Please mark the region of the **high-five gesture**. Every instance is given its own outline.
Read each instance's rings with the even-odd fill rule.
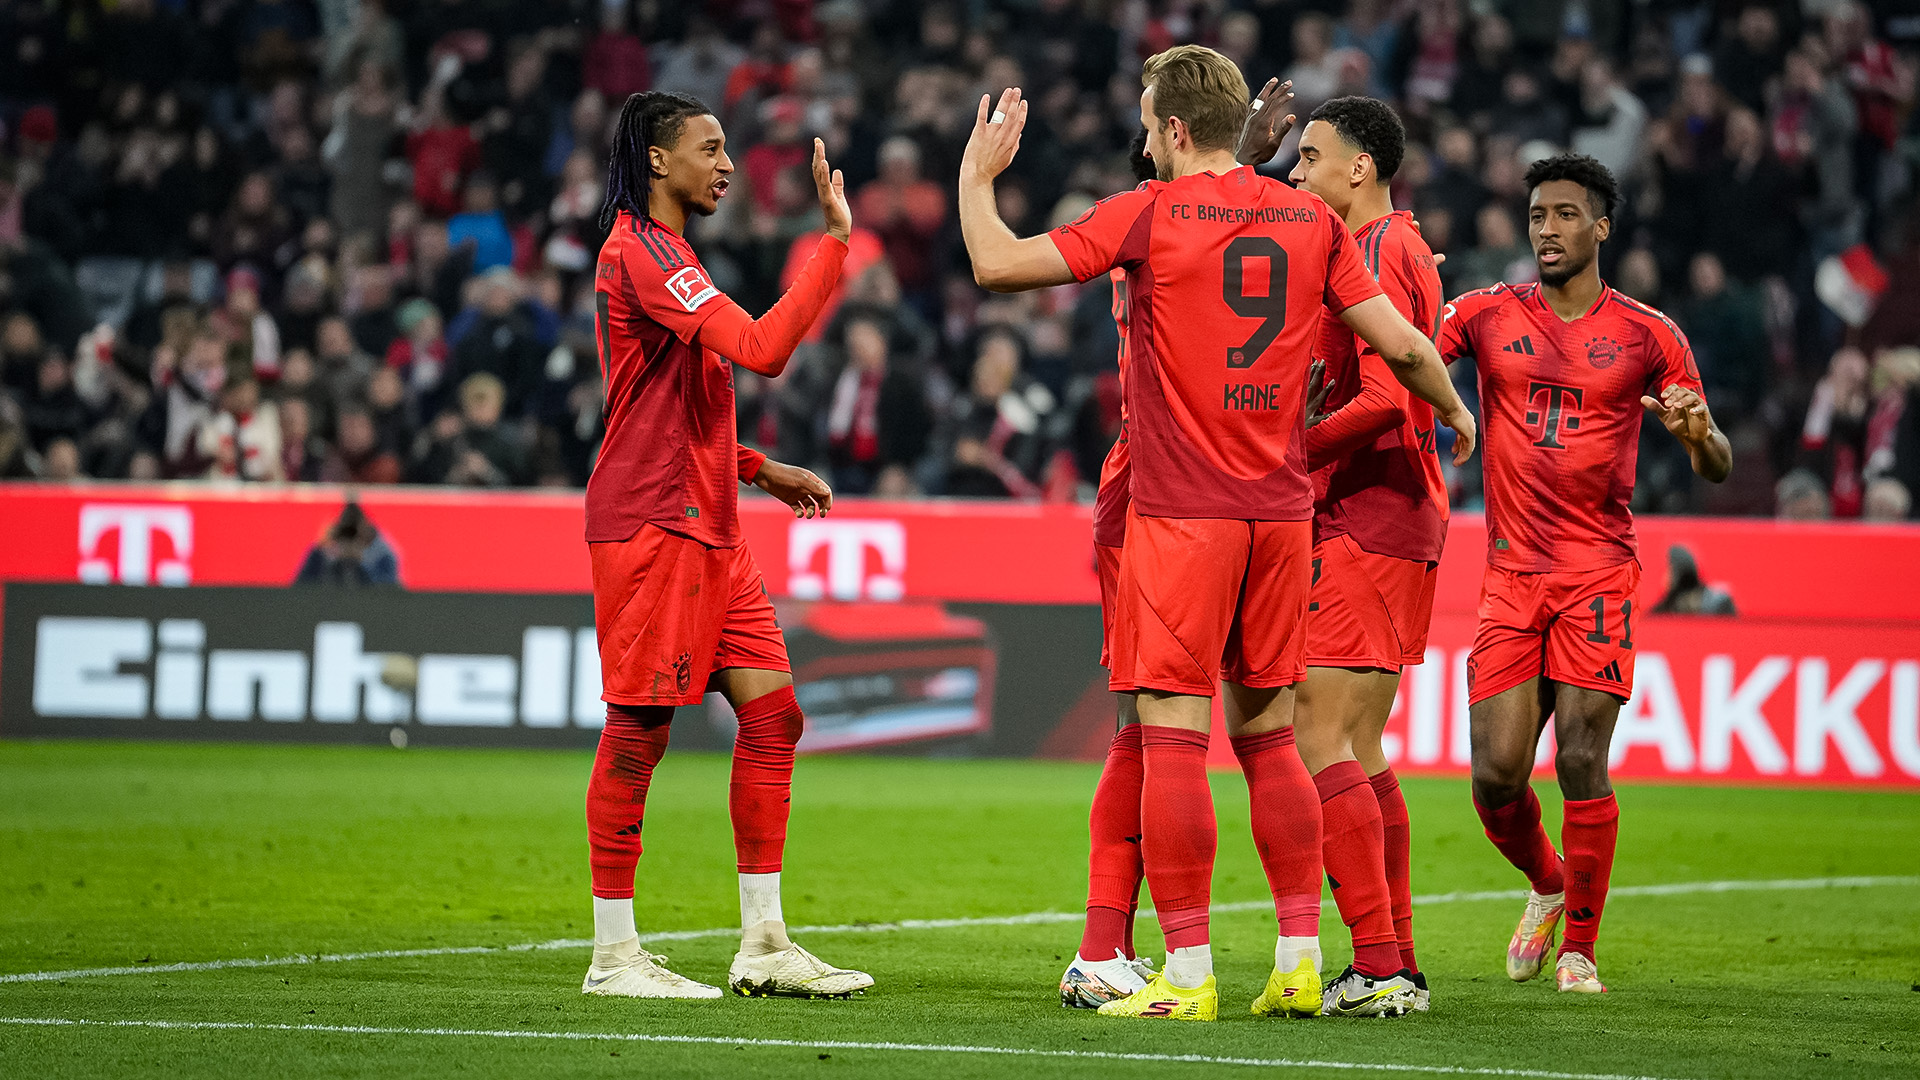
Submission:
[[[1003,92],[997,105],[989,112],[990,95],[982,95],[977,112],[976,122],[964,152],[961,168],[964,178],[986,182],[990,182],[1010,165],[1017,151],[1028,114],[1029,103],[1022,99],[1020,88],[1014,87]]]
[[[823,139],[815,138],[812,172],[824,218],[826,232],[844,242],[849,239],[851,228],[851,215],[845,192],[844,176],[840,170],[830,168],[826,159]]]
[[[1277,153],[1282,142],[1296,121],[1295,115],[1284,111],[1293,98],[1292,83],[1270,78],[1253,102],[1236,146],[1236,160],[1242,164],[1258,166],[1270,161]]]

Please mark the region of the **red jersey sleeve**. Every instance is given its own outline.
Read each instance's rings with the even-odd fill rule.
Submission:
[[[1347,308],[1381,294],[1381,287],[1369,271],[1353,237],[1339,217],[1323,206],[1321,215],[1329,230],[1330,243],[1323,300],[1328,311],[1336,315]]]
[[[694,344],[701,327],[711,316],[728,305],[726,298],[712,283],[684,239],[661,227],[633,224],[639,243],[628,246],[625,265],[643,313],[667,329],[684,343]]]
[[[1099,202],[1075,220],[1052,230],[1049,236],[1066,261],[1070,271],[1078,281],[1085,282],[1108,272],[1120,264],[1120,252],[1128,237],[1155,203],[1155,194],[1144,184],[1138,188],[1117,194]]]
[[[1472,357],[1475,351],[1471,337],[1471,324],[1473,317],[1485,305],[1488,291],[1483,290],[1464,294],[1445,304],[1441,311],[1438,335],[1434,340],[1443,362],[1450,364],[1463,357]]]
[[[1649,359],[1648,382],[1645,393],[1658,398],[1667,386],[1677,385],[1704,396],[1702,382],[1693,351],[1684,333],[1663,315],[1647,326],[1653,348]]]
[[[747,446],[736,444],[736,465],[738,478],[743,483],[752,484],[767,460],[767,456]]]

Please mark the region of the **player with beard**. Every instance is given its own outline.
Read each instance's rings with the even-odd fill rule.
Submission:
[[[1217,831],[1205,767],[1212,698],[1224,676],[1228,730],[1249,785],[1253,829],[1283,935],[1318,934],[1320,815],[1313,785],[1292,744],[1293,685],[1301,679],[1313,505],[1304,452],[1309,353],[1323,303],[1380,350],[1400,377],[1460,432],[1457,454],[1471,452],[1475,423],[1448,381],[1434,346],[1384,300],[1344,225],[1315,197],[1236,165],[1234,141],[1248,116],[1248,88],[1233,61],[1203,46],[1176,46],[1145,62],[1140,114],[1158,179],[1110,198],[1045,237],[1017,238],[999,218],[992,183],[1015,156],[1028,109],[1017,88],[1005,91],[992,115],[983,96],[960,170],[961,227],[978,283],[997,291],[1017,291],[1090,280],[1120,266],[1128,271],[1128,408],[1131,501],[1119,572],[1109,688],[1135,691],[1142,730],[1141,847],[1143,865],[1169,951],[1166,964],[1138,993],[1100,1006],[1106,1016],[1197,1021],[1217,1019],[1218,996],[1209,943],[1208,910]],[[1270,976],[1268,994],[1282,993],[1294,967]],[[1311,994],[1319,998],[1318,970],[1306,969]]]
[[[1733,465],[1729,444],[1710,416],[1688,340],[1665,315],[1608,287],[1598,275],[1597,249],[1609,236],[1617,189],[1612,173],[1591,157],[1563,153],[1532,164],[1524,178],[1530,192],[1529,233],[1540,275],[1538,284],[1500,285],[1461,296],[1446,307],[1439,345],[1446,358],[1475,357],[1486,432],[1485,481],[1489,548],[1477,629],[1467,668],[1474,803],[1490,840],[1530,880],[1531,892],[1507,953],[1507,974],[1518,982],[1537,976],[1563,915],[1567,924],[1555,967],[1559,991],[1604,993],[1593,956],[1615,849],[1619,811],[1607,771],[1614,722],[1633,685],[1635,611],[1640,572],[1630,504],[1643,407],[1687,448],[1695,473],[1712,482],[1725,481]],[[1542,827],[1540,805],[1529,784],[1537,743],[1549,718],[1556,724],[1555,770],[1565,801],[1561,856]]]
[[[643,93],[628,98],[617,122],[601,224],[611,230],[596,268],[596,329],[606,397],[606,435],[586,492],[585,513],[607,715],[587,793],[595,946],[583,993],[648,998],[714,998],[722,992],[672,971],[639,944],[633,900],[647,788],[666,746],[673,711],[716,689],[733,705],[738,721],[728,802],[735,836],[743,937],[727,980],[740,995],[844,996],[873,985],[870,975],[826,964],[787,938],[780,884],[794,753],[805,720],[795,700],[786,647],[758,567],[739,535],[736,482],[754,483],[807,517],[829,510],[832,492],[810,472],[774,462],[736,443],[732,364],[777,377],[838,284],[851,223],[840,172],[830,170],[816,139],[812,168],[827,231],[790,290],[757,321],[714,287],[683,233],[691,216],[713,214],[733,172],[720,123],[705,105],[681,94]]]

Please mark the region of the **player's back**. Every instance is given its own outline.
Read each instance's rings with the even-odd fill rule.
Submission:
[[[1318,198],[1243,167],[1222,174],[1198,173],[1167,182],[1154,181],[1104,201],[1079,220],[1055,232],[1056,243],[1082,280],[1113,265],[1127,270],[1129,330],[1126,400],[1134,475],[1131,492],[1140,513],[1159,516],[1301,521],[1311,516],[1312,496],[1305,469],[1303,413],[1306,374],[1322,303],[1337,311],[1379,293],[1343,224]]]
[[[734,399],[731,364],[698,344],[697,334],[706,317],[720,308],[719,297],[686,239],[653,222],[622,212],[602,249],[596,271],[596,331],[606,397],[606,434],[586,491],[587,540],[626,540],[645,522],[714,546],[738,544]]]
[[[1335,316],[1325,313],[1315,357],[1326,362],[1326,377],[1334,388],[1326,407],[1329,413],[1353,400],[1362,388],[1362,358],[1404,417],[1400,424],[1322,470],[1315,478],[1321,489],[1316,507],[1316,540],[1350,534],[1361,548],[1371,553],[1418,561],[1438,561],[1442,552],[1449,513],[1447,492],[1437,450],[1433,408],[1398,384],[1381,359]],[[1431,338],[1438,338],[1442,293],[1434,256],[1407,211],[1396,211],[1370,222],[1353,234],[1362,258],[1402,316]]]
[[[1639,398],[1673,384],[1700,391],[1699,373],[1684,335],[1662,314],[1603,285],[1599,298],[1584,315],[1568,323],[1552,310],[1538,284],[1501,285],[1461,296],[1447,306],[1440,344],[1443,357],[1475,356],[1481,388],[1490,564],[1518,572],[1581,571],[1616,565],[1638,557],[1630,506],[1643,410]]]

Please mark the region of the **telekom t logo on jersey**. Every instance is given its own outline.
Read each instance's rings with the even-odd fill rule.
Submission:
[[[1526,425],[1539,427],[1540,436],[1532,445],[1536,447],[1559,450],[1567,447],[1558,439],[1562,431],[1573,432],[1580,428],[1581,421],[1578,412],[1583,402],[1583,392],[1581,388],[1531,380],[1528,387],[1528,409],[1524,418]]]
[[[189,508],[181,506],[125,504],[87,504],[80,509],[78,542],[80,559],[78,575],[82,582],[147,585],[156,581],[161,585],[180,586],[190,583],[189,561],[192,551],[192,516]],[[102,543],[110,533],[119,536],[117,565],[101,556]],[[173,558],[155,561],[153,537],[164,536],[171,544]]]
[[[901,522],[886,520],[805,520],[792,523],[789,536],[789,594],[804,601],[824,599],[897,601],[903,597],[906,556],[906,532]],[[869,572],[869,551],[878,556],[879,570]],[[815,568],[824,551],[825,573]]]

